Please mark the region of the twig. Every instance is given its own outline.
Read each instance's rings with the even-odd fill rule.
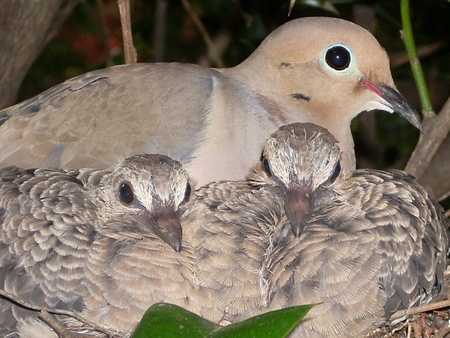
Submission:
[[[443,308],[450,307],[450,300],[443,300],[445,301],[441,301],[424,305],[412,307],[412,308],[405,310],[400,310],[395,313],[391,316],[390,320],[401,318],[406,315],[412,315],[439,309]]]
[[[450,98],[449,98],[439,114],[432,117],[426,118],[423,122],[423,130],[418,143],[404,170],[420,179],[423,175],[428,167],[433,157],[446,137],[450,129]]]
[[[58,309],[54,309],[43,307],[35,306],[27,302],[22,300],[14,295],[4,290],[0,289],[0,296],[1,296],[25,308],[42,313],[43,311],[49,313],[71,317],[93,328],[93,330],[101,332],[111,337],[115,334],[111,332],[101,324],[97,322],[89,320],[78,314],[74,312],[67,310]]]
[[[57,334],[59,338],[92,338],[92,335],[73,332],[71,332],[67,330],[55,319],[47,312],[47,311],[43,310],[40,313],[39,318],[43,321],[54,330]]]
[[[186,11],[191,17],[194,23],[200,32],[206,45],[208,49],[208,53],[211,57],[216,65],[220,68],[225,67],[222,60],[216,49],[212,39],[205,27],[197,15],[194,11],[189,1],[187,0],[181,0],[183,6]]]
[[[119,8],[121,20],[123,38],[124,46],[125,58],[126,64],[133,64],[137,62],[137,54],[133,44],[132,32],[131,23],[130,8],[130,4],[129,0],[117,0]]]

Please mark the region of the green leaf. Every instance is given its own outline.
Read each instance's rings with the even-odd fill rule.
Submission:
[[[298,325],[303,318],[314,305],[306,305],[302,306],[291,307],[266,313],[255,317],[250,318],[244,321],[228,325],[217,330],[215,332],[208,336],[208,338],[246,338],[250,337],[267,338],[284,338]]]
[[[132,337],[135,338],[172,338],[185,337],[208,338],[245,338],[249,337],[270,338],[282,338],[287,336],[298,324],[301,320],[314,305],[297,306],[266,313],[241,322],[236,323],[223,327],[210,322],[195,314],[175,305],[164,303],[159,303],[150,307],[146,312]]]
[[[178,306],[166,303],[158,303],[153,305],[147,310],[132,337],[133,338],[147,338],[151,337],[158,338],[200,337],[206,337],[216,329],[220,328],[220,326],[212,323],[201,317]]]

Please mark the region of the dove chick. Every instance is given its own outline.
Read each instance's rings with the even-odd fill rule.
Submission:
[[[290,220],[294,236],[288,236],[287,240],[272,259],[269,296],[271,310],[302,304],[318,303],[295,330],[291,337],[361,337],[385,322],[395,312],[415,305],[428,303],[440,296],[444,288],[443,281],[448,245],[447,229],[449,221],[444,217],[442,208],[412,176],[402,171],[362,169],[351,172],[340,172],[340,151],[338,142],[325,128],[312,124],[296,123],[282,127],[270,137],[264,148],[263,159],[254,174],[254,178],[262,185],[275,185],[282,189],[285,213]]]
[[[178,290],[173,304],[180,298],[186,298],[181,283],[184,279],[180,271],[182,231],[179,219],[182,211],[178,208],[189,199],[191,190],[188,175],[179,162],[162,155],[135,155],[123,161],[111,170],[85,169],[20,169],[12,166],[0,170],[0,287],[6,292],[38,309],[57,309],[71,311],[120,332],[130,332],[146,309],[155,302],[171,299],[170,291]],[[0,298],[0,311],[3,322],[0,330],[1,334],[14,333],[16,321],[39,313],[12,304],[7,298]],[[140,285],[138,281],[143,275],[149,281]]]

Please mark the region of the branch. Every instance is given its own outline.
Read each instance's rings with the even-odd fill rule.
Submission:
[[[36,306],[31,304],[4,290],[0,289],[0,295],[6,299],[18,305],[27,309],[35,311],[40,312],[40,317],[44,315],[44,321],[49,318],[44,312],[71,317],[91,327],[94,331],[98,331],[103,333],[110,337],[114,337],[114,333],[111,332],[101,324],[97,322],[93,321],[87,319],[75,312],[67,310],[58,309],[54,309],[43,307]],[[50,320],[51,324],[53,322]]]
[[[133,44],[132,32],[131,23],[130,8],[130,4],[129,0],[117,0],[119,8],[122,28],[123,38],[125,57],[126,64],[133,64],[137,62],[137,54]]]
[[[39,315],[39,318],[44,322],[56,332],[59,338],[92,338],[92,335],[85,334],[81,334],[74,332],[70,332],[65,329],[57,320],[46,311],[42,310]]]
[[[391,320],[401,318],[405,316],[406,315],[413,315],[434,310],[436,310],[450,307],[450,300],[443,300],[445,301],[441,301],[424,305],[413,307],[409,309],[405,310],[400,310],[394,313],[390,318]]]
[[[425,118],[422,125],[423,126],[422,133],[420,136],[419,141],[406,166],[405,171],[419,178],[420,179],[424,174],[436,152],[448,134],[450,129],[450,98],[449,98],[439,114],[432,117]]]

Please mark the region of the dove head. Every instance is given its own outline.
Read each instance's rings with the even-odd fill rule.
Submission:
[[[283,126],[268,139],[263,150],[262,165],[268,177],[285,191],[285,206],[286,214],[290,221],[295,236],[299,237],[312,211],[312,203],[316,190],[324,185],[333,183],[339,177],[341,152],[337,140],[324,128],[311,123],[296,123]]]
[[[235,75],[240,77],[241,81],[258,92],[276,102],[282,103],[284,118],[283,123],[302,122],[311,122],[327,128],[341,143],[344,158],[346,162],[347,151],[354,152],[350,129],[350,121],[361,112],[377,109],[389,112],[396,112],[416,127],[421,129],[420,117],[415,110],[395,88],[390,69],[388,55],[372,34],[360,26],[345,20],[326,17],[311,17],[292,20],[281,26],[270,34],[250,57],[236,67]]]
[[[147,230],[155,232],[161,239],[172,247],[177,252],[181,251],[182,230],[179,218],[179,206],[189,200],[191,189],[187,172],[183,169],[180,163],[166,156],[154,154],[150,155],[137,155],[126,159],[113,171],[104,177],[101,184],[100,198],[103,206],[101,212],[104,223],[113,218],[118,218],[122,216],[138,218],[149,229],[136,229],[143,233]]]

